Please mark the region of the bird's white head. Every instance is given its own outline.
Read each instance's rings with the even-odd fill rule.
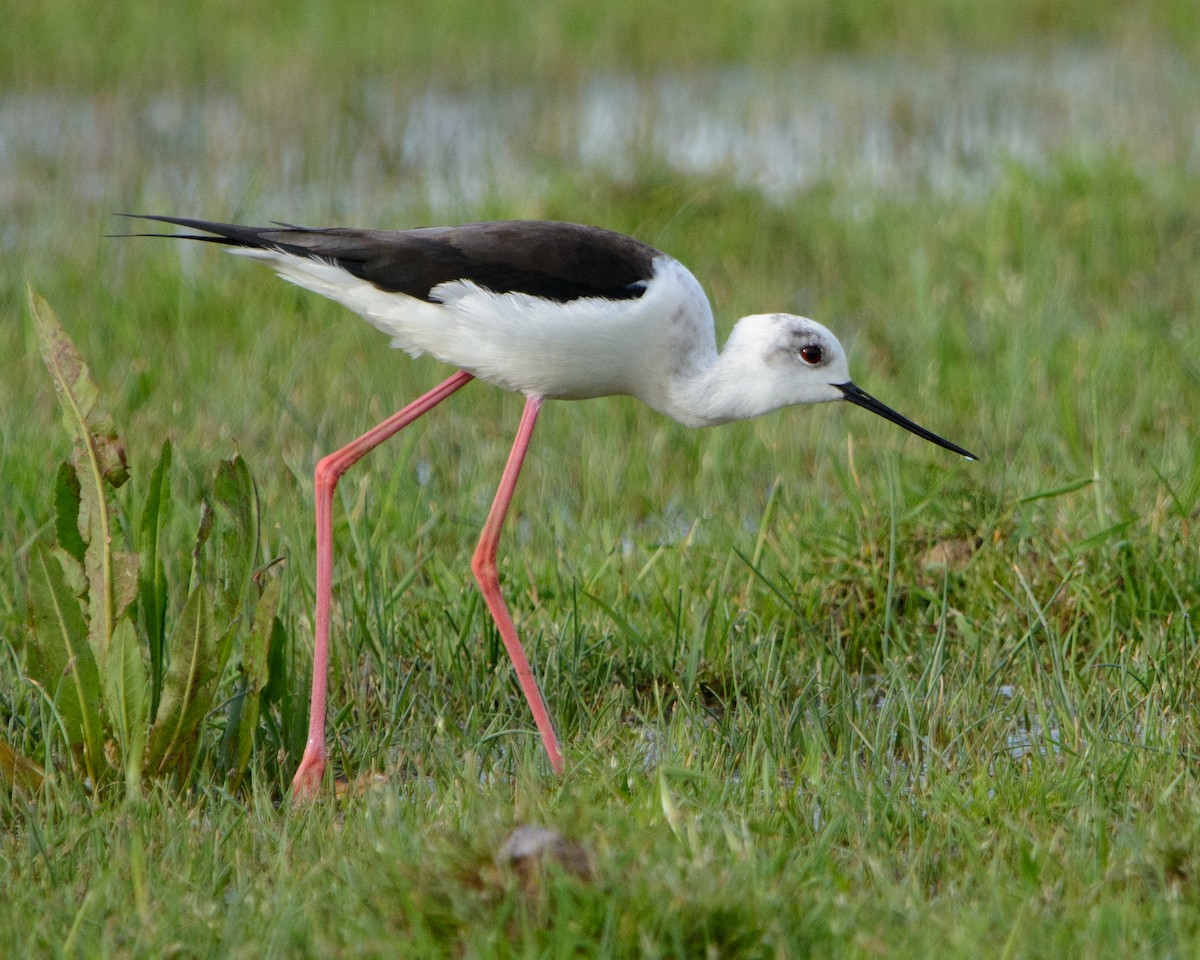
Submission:
[[[844,349],[836,337],[823,325],[805,317],[778,313],[746,316],[736,324],[720,356],[704,379],[703,397],[695,410],[706,409],[706,413],[692,419],[697,424],[711,424],[752,417],[787,406],[845,400],[872,412],[933,443],[973,460],[973,454],[921,427],[879,401],[852,382]]]
[[[837,385],[850,380],[845,352],[835,336],[821,324],[800,316],[776,313],[752,315],[742,318],[731,332],[708,384],[711,400],[717,401],[721,411],[710,423],[757,416],[789,405],[821,403],[842,399],[844,395]]]

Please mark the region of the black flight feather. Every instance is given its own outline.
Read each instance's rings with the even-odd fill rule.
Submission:
[[[562,302],[583,298],[634,299],[641,296],[653,273],[653,261],[661,252],[634,238],[599,228],[557,221],[497,221],[396,231],[380,231],[345,228],[309,228],[283,224],[255,227],[186,218],[122,214],[206,232],[202,234],[144,234],[150,236],[173,236],[241,247],[277,250],[297,256],[323,259],[380,288],[436,303],[434,288],[447,281],[467,280],[496,293],[518,292]]]

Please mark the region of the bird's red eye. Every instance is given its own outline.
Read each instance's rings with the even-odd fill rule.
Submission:
[[[811,365],[815,365],[821,362],[823,355],[821,348],[819,346],[810,344],[803,347],[799,351],[802,359],[807,363]]]

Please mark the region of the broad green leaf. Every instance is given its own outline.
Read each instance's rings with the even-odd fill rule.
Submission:
[[[89,449],[76,446],[73,460],[81,483],[80,529],[86,543],[84,567],[88,583],[88,609],[89,641],[98,662],[104,662],[117,617],[116,586],[117,572],[115,568],[112,546],[112,516],[107,491],[101,472],[91,469],[94,459]]]
[[[103,734],[99,713],[100,683],[97,665],[87,639],[87,628],[79,602],[68,586],[57,557],[40,542],[32,550],[29,592],[34,633],[29,649],[28,665],[32,678],[39,682],[55,705],[72,746],[81,748],[86,771],[94,785],[103,766]]]
[[[133,622],[127,617],[122,617],[118,622],[110,644],[103,679],[104,703],[121,752],[122,763],[126,774],[127,790],[136,791],[140,781],[149,712],[149,694],[145,668]]]
[[[263,690],[264,704],[275,704],[282,708],[286,707],[290,692],[289,683],[289,659],[286,655],[286,648],[277,642],[272,642],[269,647],[268,658],[267,682]],[[302,685],[306,685],[306,681],[302,681]]]
[[[44,364],[51,375],[63,414],[64,426],[77,442],[72,460],[79,484],[78,530],[86,547],[83,558],[89,585],[89,641],[96,657],[103,661],[118,616],[112,549],[111,520],[108,499],[108,487],[120,487],[127,477],[124,447],[109,418],[96,411],[98,392],[86,365],[48,303],[30,288],[29,305]],[[64,545],[68,553],[78,548],[77,542]]]
[[[98,399],[98,392],[87,367],[46,300],[29,288],[28,292],[29,304],[44,363],[51,374],[63,411],[63,424],[68,433],[82,443],[87,443],[90,438],[87,424]]]
[[[152,776],[183,768],[190,757],[194,736],[211,704],[217,681],[217,663],[220,632],[215,623],[205,587],[199,587],[190,593],[173,631],[170,642],[170,658],[158,711],[149,737],[145,768]]]
[[[112,551],[113,591],[114,610],[118,622],[126,613],[138,595],[138,582],[139,554],[125,551]]]
[[[59,561],[67,583],[72,592],[84,605],[87,601],[88,583],[83,563],[58,546],[54,546],[51,551]]]
[[[56,474],[55,495],[56,540],[59,546],[69,555],[79,562],[83,562],[86,545],[80,533],[79,525],[80,503],[80,483],[72,464],[64,461]]]
[[[243,717],[248,713],[248,683],[243,675],[238,681],[235,693],[229,700],[224,729],[218,752],[218,767],[217,774],[225,778],[231,790],[236,791],[242,780],[243,772],[237,765],[237,758],[240,752],[239,740]]]
[[[221,558],[223,567],[225,612],[230,621],[241,617],[251,595],[251,582],[259,549],[259,504],[256,489],[244,459],[236,454],[232,459],[221,461],[216,472],[213,489],[215,501],[224,514],[221,532]]]
[[[32,792],[40,788],[45,778],[44,770],[35,762],[12,748],[6,741],[0,738],[0,777],[10,790],[17,788]]]
[[[269,578],[256,607],[253,625],[244,646],[242,657],[242,669],[250,683],[252,693],[256,697],[262,693],[269,681],[269,647],[281,596],[282,580],[278,575]]]
[[[206,499],[201,502],[201,510],[197,533],[192,552],[192,564],[189,582],[189,594],[197,589],[203,581],[204,574],[203,549],[212,532],[214,520],[214,514],[210,503]]]
[[[233,791],[239,788],[248,762],[258,721],[263,691],[269,678],[270,642],[275,626],[282,584],[280,577],[272,577],[268,581],[256,606],[253,624],[243,644],[240,689],[231,706],[225,739],[222,745],[222,763]]]
[[[138,580],[139,612],[149,645],[151,690],[151,716],[156,712],[161,693],[165,663],[166,631],[166,612],[168,597],[165,565],[162,559],[160,548],[170,495],[169,471],[172,457],[172,448],[169,439],[164,441],[158,462],[151,476],[147,497],[142,511],[137,541],[140,559]]]

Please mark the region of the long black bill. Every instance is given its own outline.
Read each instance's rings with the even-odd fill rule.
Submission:
[[[937,445],[973,461],[978,459],[974,454],[938,436],[918,425],[882,403],[851,382],[834,385],[842,391],[845,399],[876,414]]]

